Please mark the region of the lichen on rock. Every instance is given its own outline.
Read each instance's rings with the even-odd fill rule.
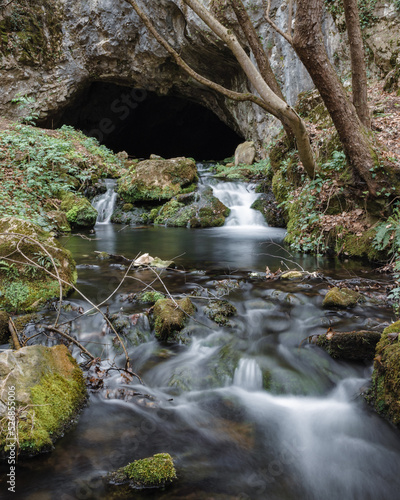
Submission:
[[[84,378],[81,370],[64,345],[50,348],[38,345],[21,348],[17,351],[7,350],[0,354],[0,395],[2,401],[7,401],[7,395],[12,387],[15,400],[15,412],[20,454],[32,456],[52,449],[54,443],[72,423],[86,399],[86,388]],[[2,424],[0,454],[5,454],[12,441],[6,441],[4,434],[6,427]],[[6,419],[6,405],[0,404],[0,419]]]

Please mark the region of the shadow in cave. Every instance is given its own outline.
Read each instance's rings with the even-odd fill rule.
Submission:
[[[148,158],[152,153],[168,158],[179,156],[193,157],[197,160],[220,160],[232,156],[237,145],[244,140],[225,124],[210,110],[186,99],[160,95],[140,89],[132,89],[108,83],[95,82],[82,93],[70,107],[66,108],[53,124],[59,126],[64,124],[73,126],[88,135],[96,137],[102,143],[115,152],[125,151],[133,158]]]

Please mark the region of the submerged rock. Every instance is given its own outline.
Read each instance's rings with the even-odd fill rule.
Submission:
[[[205,314],[216,323],[221,326],[230,326],[229,318],[237,314],[237,310],[231,303],[226,300],[211,300],[204,310]]]
[[[325,334],[319,335],[317,339],[317,345],[325,349],[333,358],[351,361],[362,361],[373,360],[375,355],[375,348],[381,337],[381,333],[374,331],[364,331],[342,332],[329,331]]]
[[[174,339],[176,333],[180,332],[184,327],[188,317],[194,313],[195,308],[189,298],[185,298],[175,302],[171,299],[161,299],[157,301],[154,307],[154,316],[156,337],[161,340]]]
[[[363,295],[353,290],[346,288],[341,288],[335,287],[328,291],[323,301],[323,307],[330,308],[330,307],[337,308],[344,308],[353,307],[359,303],[366,301]]]
[[[110,474],[107,479],[110,485],[115,487],[128,486],[127,493],[130,489],[153,488],[161,488],[171,483],[177,479],[176,471],[172,457],[167,453],[160,453],[148,458],[135,461],[125,466]]]
[[[48,233],[38,226],[30,222],[12,217],[0,218],[0,262],[0,307],[12,313],[30,312],[38,309],[47,300],[59,296],[59,285],[58,280],[49,275],[45,270],[55,274],[52,258],[57,268],[60,278],[64,281],[62,286],[64,295],[70,291],[72,287],[65,283],[75,284],[77,276],[75,264],[70,252],[62,247],[52,233]],[[13,263],[1,259],[13,253]],[[29,260],[44,268],[35,267]]]
[[[52,449],[55,442],[73,422],[78,412],[86,400],[86,387],[82,372],[66,347],[61,345],[50,348],[38,345],[21,348],[17,351],[8,350],[0,354],[0,400],[0,419],[5,417],[8,410],[4,402],[15,401],[14,405],[18,438],[20,454],[32,456]],[[0,432],[0,454],[5,455],[14,441],[5,439],[6,428],[4,426]]]
[[[374,369],[372,377],[372,384],[366,396],[370,403],[372,403],[378,413],[392,421],[395,425],[400,426],[400,345],[399,341],[400,329],[400,321],[397,321],[384,330],[380,342],[377,344],[374,361]]]
[[[160,159],[146,160],[138,163],[128,172],[119,179],[118,186],[118,193],[126,203],[130,203],[169,200],[181,192],[183,188],[197,181],[197,171],[195,162],[191,159],[181,157],[166,160]]]

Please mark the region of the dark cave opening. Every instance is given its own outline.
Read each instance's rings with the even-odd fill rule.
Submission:
[[[103,144],[115,152],[125,151],[133,158],[148,158],[152,153],[167,158],[182,156],[192,157],[198,160],[220,160],[232,156],[237,145],[244,140],[225,124],[210,110],[189,100],[171,96],[159,96],[155,93],[139,89],[132,89],[109,83],[95,82],[82,93],[70,107],[66,108],[53,125],[70,125],[81,130],[87,135],[96,137]]]

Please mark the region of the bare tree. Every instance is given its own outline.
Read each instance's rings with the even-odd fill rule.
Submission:
[[[229,90],[201,76],[186,64],[181,57],[157,31],[151,21],[135,0],[126,0],[134,9],[150,32],[156,39],[174,58],[177,64],[181,67],[191,76],[201,83],[221,93],[227,97],[240,101],[252,101],[280,120],[283,125],[291,129],[295,137],[300,158],[305,170],[310,177],[314,177],[315,171],[315,163],[308,133],[304,122],[295,110],[291,107],[270,88],[233,33],[222,25],[207,9],[196,0],[183,0],[207,25],[231,50],[251,83],[260,97],[250,93],[242,94]]]
[[[377,191],[377,181],[373,178],[372,174],[377,162],[375,147],[371,133],[360,120],[355,107],[351,101],[328,57],[325,47],[321,28],[322,8],[322,0],[298,0],[295,20],[294,33],[290,24],[286,33],[280,30],[270,17],[270,0],[267,5],[266,18],[270,25],[291,44],[310,75],[322,98],[334,124],[348,161],[353,170],[355,184],[360,184],[360,180],[366,182],[370,195],[375,196]]]

